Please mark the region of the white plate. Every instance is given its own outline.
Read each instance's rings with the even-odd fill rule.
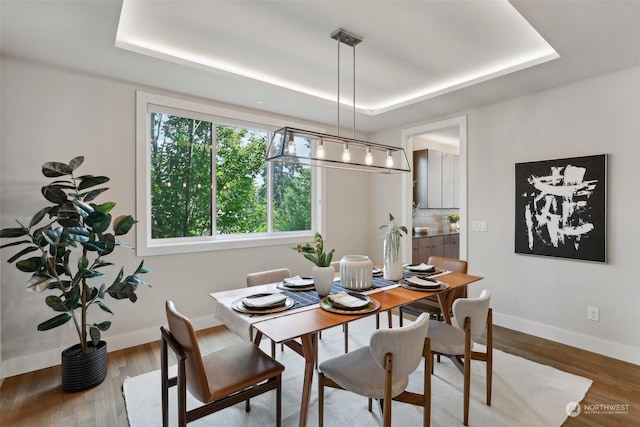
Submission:
[[[406,282],[412,285],[410,286],[426,289],[437,289],[441,286],[442,282],[438,281],[439,280],[433,279],[427,280],[416,277],[410,277],[405,279],[405,283]]]
[[[430,272],[435,271],[435,267],[432,265],[421,264],[417,265],[407,265],[406,269],[413,272]]]

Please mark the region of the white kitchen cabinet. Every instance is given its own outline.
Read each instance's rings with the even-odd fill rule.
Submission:
[[[414,152],[414,201],[420,204],[422,208],[440,209],[445,208],[459,208],[460,204],[460,185],[459,156],[454,154],[445,153],[435,150],[421,150]]]

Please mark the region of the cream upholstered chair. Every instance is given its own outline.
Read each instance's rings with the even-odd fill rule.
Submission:
[[[343,324],[344,338],[344,352],[348,354],[348,343],[349,339],[348,334],[348,323]],[[331,265],[338,274],[340,271],[340,261],[332,261]],[[391,310],[387,310],[388,323],[388,327],[392,329],[392,314]],[[376,329],[379,329],[380,321],[380,313],[376,311],[375,317],[376,315]],[[320,333],[320,339],[321,337],[321,331]]]
[[[372,333],[369,345],[325,361],[320,364],[318,373],[319,425],[323,427],[324,413],[324,386],[347,390],[369,398],[369,408],[371,412],[371,399],[379,399],[383,414],[385,427],[391,426],[391,401],[395,400],[422,406],[424,410],[424,426],[430,425],[431,390],[431,366],[432,360],[427,332],[429,325],[429,317],[424,313],[412,324],[402,328],[376,330]],[[422,357],[425,357],[423,395],[406,391],[410,375],[418,366]]]
[[[246,411],[250,410],[248,398],[276,389],[276,425],[281,426],[281,375],[285,367],[268,356],[252,343],[236,344],[210,354],[202,356],[194,329],[190,321],[176,310],[173,301],[166,301],[166,312],[169,330],[161,326],[162,417],[164,427],[168,427],[168,392],[170,387],[177,385],[178,393],[178,426],[184,427],[187,423],[246,400]],[[178,360],[178,372],[176,377],[168,378],[168,345],[174,351]],[[186,411],[186,390],[205,405]]]
[[[247,274],[245,278],[246,286],[249,287],[280,282],[287,278],[291,277],[291,271],[287,268],[278,268],[280,269],[275,269],[251,273]],[[271,356],[275,358],[276,355],[275,344],[272,340],[271,345]],[[283,349],[285,345],[281,345],[281,349]]]
[[[431,353],[449,356],[454,363],[464,373],[464,425],[468,425],[469,411],[471,368],[471,360],[478,360],[486,362],[486,404],[491,405],[492,371],[492,355],[493,351],[492,330],[492,311],[490,307],[490,292],[484,289],[478,298],[462,298],[455,301],[452,308],[453,314],[452,325],[433,320],[430,321],[428,336],[431,340]],[[485,337],[486,345],[485,352],[472,351],[473,344],[481,337]]]
[[[442,319],[443,317],[439,302],[436,296],[431,296],[399,307],[399,317],[400,327],[403,323],[403,315],[406,313],[416,316],[425,312],[438,319]],[[467,261],[458,259],[435,256],[430,256],[428,262],[429,265],[433,265],[440,269],[460,273],[467,274]],[[452,302],[459,298],[463,298],[467,296],[467,286],[462,286],[454,289],[448,292],[447,298]]]

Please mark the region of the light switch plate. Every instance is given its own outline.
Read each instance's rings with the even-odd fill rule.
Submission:
[[[487,230],[487,226],[486,221],[472,221],[472,231],[479,232],[486,232]]]

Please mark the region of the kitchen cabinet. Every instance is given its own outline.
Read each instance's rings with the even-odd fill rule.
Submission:
[[[414,247],[412,263],[414,264],[427,263],[430,256],[443,256],[443,236],[433,236],[431,237],[413,238],[413,249]]]
[[[448,235],[430,236],[427,237],[413,238],[412,243],[412,264],[418,264],[423,263],[427,264],[430,256],[442,256],[457,259],[459,258],[459,234],[452,234]]]
[[[443,256],[449,258],[459,259],[460,255],[459,240],[459,234],[452,234],[443,236]]]
[[[419,203],[421,207],[434,209],[451,208],[459,208],[460,204],[460,186],[459,155],[433,150],[419,150],[414,152],[414,162],[413,166],[414,176],[414,190],[413,194],[415,202]]]

